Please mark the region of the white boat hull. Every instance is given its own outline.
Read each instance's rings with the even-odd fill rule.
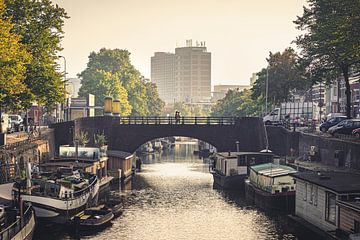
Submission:
[[[80,196],[69,199],[60,199],[42,196],[30,195],[25,194],[21,195],[22,199],[27,202],[31,202],[34,208],[36,217],[41,219],[45,219],[53,222],[60,223],[66,223],[71,217],[84,209],[88,206],[92,206],[97,204],[97,201],[99,189],[99,182],[97,181],[93,188],[88,192]]]

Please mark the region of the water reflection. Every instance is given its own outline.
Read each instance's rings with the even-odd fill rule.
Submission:
[[[114,222],[112,228],[90,238],[125,239],[227,239],[297,239],[293,235],[283,230],[282,225],[278,220],[270,217],[248,205],[240,193],[226,193],[213,189],[212,175],[208,173],[208,165],[192,153],[198,147],[193,144],[178,144],[172,151],[151,155],[141,156],[143,161],[143,171],[134,177],[132,192],[128,194],[124,214],[120,219]]]

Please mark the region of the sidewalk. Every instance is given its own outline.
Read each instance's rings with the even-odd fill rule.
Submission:
[[[334,166],[326,165],[320,162],[316,162],[300,160],[295,160],[294,163],[291,163],[287,162],[287,166],[288,165],[294,168],[299,171],[327,171],[346,172],[351,172],[360,173],[360,171],[344,167],[338,167]]]
[[[6,136],[6,145],[8,145],[23,141],[28,139],[29,138],[29,134],[26,132],[18,132],[14,133],[8,134]],[[47,127],[41,127],[41,135],[46,134],[50,131],[49,130]]]

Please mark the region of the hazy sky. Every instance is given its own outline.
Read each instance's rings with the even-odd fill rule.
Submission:
[[[251,74],[258,71],[266,65],[266,58],[269,52],[281,51],[288,47],[299,33],[292,21],[302,14],[302,7],[307,0],[52,0],[65,9],[70,17],[65,23],[65,37],[62,42],[64,50],[61,54],[66,56],[68,77],[74,77],[86,67],[90,51],[98,51],[101,47],[128,49],[131,53],[131,59],[136,68],[146,77],[150,78],[150,58],[155,51],[174,52],[174,47],[185,45],[186,38],[205,42],[208,49],[212,54],[212,84],[248,84]]]

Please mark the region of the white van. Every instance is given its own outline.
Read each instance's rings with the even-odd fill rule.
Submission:
[[[8,133],[9,129],[11,129],[11,123],[9,117],[9,115],[7,114],[2,113],[1,116],[0,133]]]

